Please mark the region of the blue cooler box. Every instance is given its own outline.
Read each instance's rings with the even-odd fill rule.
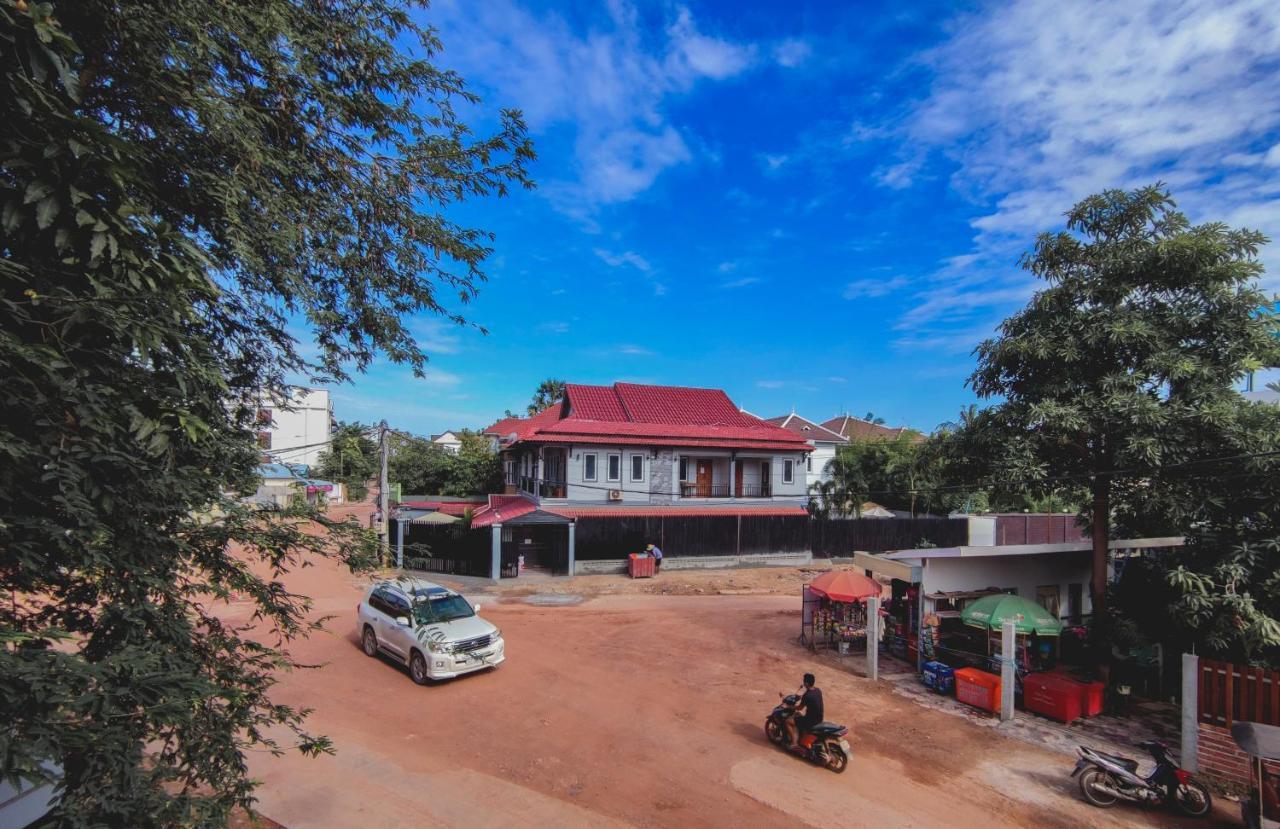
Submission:
[[[945,664],[937,661],[924,662],[922,669],[922,680],[924,685],[939,694],[950,694],[954,692],[955,679],[953,669]]]

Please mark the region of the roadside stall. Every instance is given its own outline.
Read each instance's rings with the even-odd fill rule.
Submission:
[[[813,649],[834,647],[841,653],[848,653],[855,644],[866,645],[867,614],[866,599],[881,595],[881,586],[877,581],[862,574],[846,571],[832,571],[817,578],[802,589],[802,623],[801,642]]]
[[[1001,593],[982,597],[968,604],[960,613],[960,619],[965,625],[985,631],[987,655],[1000,656],[1002,628],[1005,621],[1011,618],[1015,623],[1016,638],[1014,657],[1023,671],[1030,671],[1046,661],[1046,656],[1056,654],[1057,642],[1063,627],[1062,622],[1042,606],[1028,599],[1015,595]]]
[[[1280,727],[1252,722],[1236,722],[1231,727],[1232,737],[1237,746],[1250,757],[1251,790],[1249,796],[1241,801],[1242,818],[1249,829],[1280,829],[1280,774],[1274,768],[1274,764],[1280,761]]]

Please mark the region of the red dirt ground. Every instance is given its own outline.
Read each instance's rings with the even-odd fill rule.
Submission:
[[[866,680],[813,662],[794,642],[799,619],[795,595],[604,595],[574,607],[533,607],[510,597],[481,611],[507,639],[508,661],[496,670],[429,687],[416,687],[403,669],[358,650],[353,612],[366,580],[321,561],[287,578],[290,587],[316,597],[316,612],[338,614],[328,632],[291,646],[295,659],[324,666],[283,675],[273,697],[280,702],[314,709],[309,727],[335,739],[337,754],[329,757],[251,755],[251,770],[261,781],[259,812],[287,827],[408,826],[918,826],[1045,827],[1178,825],[1168,813],[1121,805],[1105,812],[1084,805],[1068,777],[1073,760],[917,706]],[[836,775],[786,755],[767,744],[761,727],[780,690],[794,688],[805,670],[814,670],[825,693],[828,718],[851,724],[854,757],[846,774]],[[1231,803],[1217,808],[1221,825],[1230,825]],[[237,603],[226,613],[243,618],[251,608]]]

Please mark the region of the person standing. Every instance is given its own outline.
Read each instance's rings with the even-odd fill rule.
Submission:
[[[654,566],[654,571],[656,575],[659,571],[663,560],[663,552],[655,545],[651,543],[646,546],[646,552],[655,559]]]

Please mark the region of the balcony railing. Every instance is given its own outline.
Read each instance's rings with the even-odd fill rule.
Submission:
[[[519,490],[545,498],[567,498],[567,483],[563,481],[542,480],[529,476],[521,476],[519,480]]]
[[[759,484],[747,483],[734,487],[723,484],[699,484],[695,482],[685,482],[680,484],[680,493],[682,497],[697,498],[727,498],[731,497],[750,498],[765,498],[772,497],[771,485],[767,483]]]

